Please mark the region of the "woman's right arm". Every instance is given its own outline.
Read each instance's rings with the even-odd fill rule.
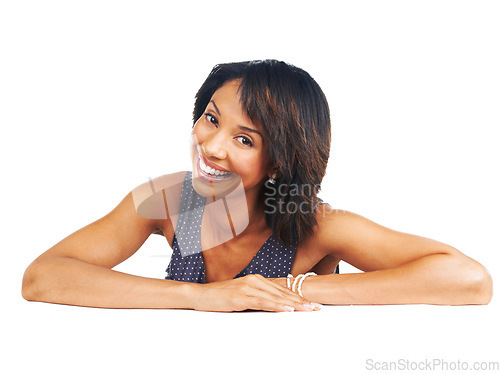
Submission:
[[[135,209],[131,192],[109,214],[71,234],[38,257],[25,271],[22,284],[22,295],[25,300],[85,306],[111,308],[193,308],[194,295],[198,285],[161,279],[146,278],[116,271],[111,269],[131,256],[138,250],[157,226],[158,221],[140,217]]]
[[[164,220],[157,220],[144,218],[137,214],[131,192],[109,214],[73,233],[42,254],[29,265],[24,274],[22,285],[22,295],[25,300],[84,306],[110,308],[137,308],[192,309],[210,311],[234,311],[250,309],[272,311],[284,311],[283,306],[287,305],[299,310],[312,310],[301,305],[307,300],[270,280],[255,274],[231,280],[201,284],[135,276],[111,269],[133,255]]]

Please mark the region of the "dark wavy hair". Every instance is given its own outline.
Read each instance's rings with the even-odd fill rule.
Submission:
[[[261,192],[261,197],[265,200],[266,210],[266,222],[277,238],[286,244],[296,246],[313,234],[317,221],[314,213],[319,201],[317,194],[326,171],[329,156],[331,139],[331,128],[329,107],[325,96],[318,84],[306,71],[285,62],[274,60],[256,60],[243,62],[219,64],[214,67],[196,95],[193,116],[193,125],[201,117],[215,91],[229,81],[240,79],[239,93],[242,107],[252,121],[258,121],[262,124],[268,140],[268,155],[273,165],[277,167],[277,176],[275,185],[266,182]]]

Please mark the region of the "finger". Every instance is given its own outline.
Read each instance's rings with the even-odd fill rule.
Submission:
[[[286,288],[287,281],[286,279],[288,278],[265,278],[271,281],[276,284],[277,284]]]
[[[301,296],[293,292],[286,287],[284,287],[275,282],[270,279],[266,278],[259,274],[255,274],[254,277],[249,279],[252,285],[261,289],[277,295],[285,296],[286,295],[293,298],[295,300],[299,300],[303,299]]]
[[[285,303],[297,310],[311,310],[315,308],[311,303],[311,302],[285,288],[282,290],[275,286],[273,282],[268,279],[261,277],[257,277],[250,282],[253,284],[249,284],[246,293],[247,295],[267,299],[278,302]]]
[[[261,276],[257,278],[265,283],[265,284],[270,286],[276,289],[279,294],[283,294],[287,295],[293,299],[291,300],[298,301],[303,302],[303,303],[307,302],[310,303],[311,301],[303,297],[289,289],[269,279],[268,279]],[[264,286],[262,288],[271,292],[271,289]]]
[[[246,294],[250,297],[254,297],[273,302],[281,304],[282,306],[287,305],[291,307],[295,310],[306,311],[311,311],[315,309],[310,303],[300,299],[299,300],[290,297],[286,295],[278,294],[271,293],[260,289],[255,288]]]
[[[300,311],[312,311],[315,309],[308,308],[304,308],[303,303],[295,303],[291,301],[283,301],[279,300],[275,297],[268,294],[263,294],[262,297],[258,296],[247,296],[248,305],[248,309],[269,311],[278,312],[290,312],[295,310]],[[264,291],[256,290],[262,292]]]

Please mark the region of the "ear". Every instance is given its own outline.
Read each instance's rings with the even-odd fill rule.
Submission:
[[[268,177],[274,179],[276,179],[279,174],[279,168],[275,165],[273,165],[269,168],[268,173]]]

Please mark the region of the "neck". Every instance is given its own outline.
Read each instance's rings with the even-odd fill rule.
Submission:
[[[259,199],[261,185],[260,188],[255,188],[246,192],[246,196],[248,213],[248,218],[249,222],[247,228],[243,233],[261,233],[268,230],[265,218],[265,207],[264,202]]]
[[[256,186],[250,190],[241,190],[241,193],[236,193],[228,195],[220,199],[213,204],[209,204],[205,209],[203,216],[204,229],[210,232],[204,235],[203,248],[207,249],[230,241],[234,243],[243,240],[254,240],[270,233],[265,220],[265,207],[263,202],[259,198],[259,186]],[[247,210],[240,208],[246,204]],[[207,199],[207,203],[211,200]]]
[[[260,191],[261,185],[258,185],[249,190],[241,190],[241,192],[226,196],[226,204],[234,226],[239,233],[258,233],[268,229],[265,220],[265,204],[260,198]],[[239,208],[246,204],[247,210]],[[222,222],[227,220],[225,213]]]

